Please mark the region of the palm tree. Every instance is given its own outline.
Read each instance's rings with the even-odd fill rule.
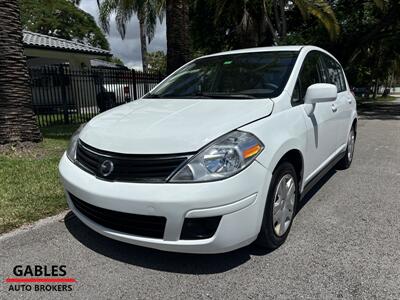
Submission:
[[[32,107],[31,101],[32,97],[29,82],[29,76],[26,62],[26,58],[23,53],[22,30],[18,0],[0,0],[0,54],[0,138],[0,144],[29,141],[37,142],[41,140],[41,136]]]
[[[172,72],[187,62],[190,58],[190,43],[189,20],[189,4],[187,0],[166,0],[166,12],[167,34],[167,74]]]
[[[116,19],[117,27],[122,39],[124,39],[126,35],[126,26],[133,14],[136,14],[139,20],[141,48],[142,64],[143,71],[148,71],[147,54],[147,43],[146,38],[150,44],[154,36],[157,19],[158,17],[162,23],[164,12],[163,6],[165,2],[158,0],[104,0],[100,2],[99,10],[100,18],[100,22],[103,29],[107,32],[109,32],[110,17],[114,13],[116,14],[115,19]]]
[[[222,18],[229,18],[229,21],[237,24],[236,32],[241,42],[241,46],[257,46],[262,45],[265,38],[269,35],[272,37],[273,43],[277,44],[285,38],[287,34],[287,19],[286,12],[295,6],[299,9],[303,17],[307,18],[311,15],[317,18],[325,27],[332,40],[336,39],[339,33],[339,26],[334,13],[328,1],[324,0],[317,0],[313,1],[307,0],[295,0],[291,1],[287,0],[209,0],[212,5],[215,5],[216,11],[215,21],[221,21]]]

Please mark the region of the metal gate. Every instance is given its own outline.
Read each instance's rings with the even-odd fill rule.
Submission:
[[[86,122],[99,113],[111,108],[140,98],[162,80],[162,75],[159,73],[145,73],[140,71],[124,69],[116,69],[94,68],[86,70],[74,70],[64,66],[33,68],[29,70],[31,81],[33,110],[37,115],[39,126],[47,126],[61,124],[77,124]]]

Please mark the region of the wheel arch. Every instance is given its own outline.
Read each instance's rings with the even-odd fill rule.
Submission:
[[[272,173],[274,173],[277,168],[282,162],[286,161],[290,163],[294,166],[299,182],[299,187],[303,186],[302,185],[304,170],[304,159],[302,154],[300,150],[295,148],[288,150],[279,158],[274,166]]]

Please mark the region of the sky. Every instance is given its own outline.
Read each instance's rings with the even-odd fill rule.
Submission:
[[[112,54],[118,57],[130,68],[141,68],[141,53],[140,48],[139,25],[137,18],[134,15],[129,23],[128,22],[126,35],[124,40],[122,40],[120,35],[117,30],[115,19],[116,18],[110,17],[110,31],[108,35],[106,32],[106,37],[109,42]],[[166,52],[166,29],[165,18],[163,24],[157,23],[156,32],[154,38],[148,46],[148,50],[149,52],[161,50]],[[93,16],[98,24],[98,8],[95,0],[81,0],[80,8]]]

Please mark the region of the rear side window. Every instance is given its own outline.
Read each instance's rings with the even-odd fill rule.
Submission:
[[[303,62],[303,64],[297,80],[295,88],[292,95],[292,105],[298,105],[304,103],[304,97],[306,93],[308,87],[316,83],[323,83],[323,71],[321,61],[321,53],[317,51],[312,51],[308,53]]]
[[[346,90],[346,85],[343,73],[343,71],[340,65],[333,59],[327,55],[323,54],[323,62],[325,67],[325,71],[324,82],[336,85],[337,87],[338,92],[342,92]]]

